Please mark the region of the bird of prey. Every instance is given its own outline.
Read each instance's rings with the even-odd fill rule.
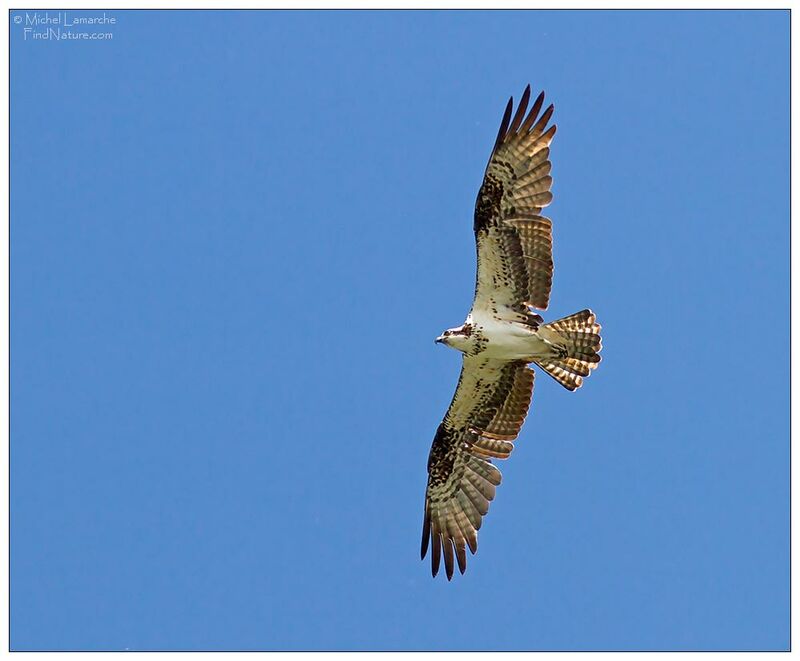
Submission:
[[[463,325],[446,330],[435,341],[461,351],[463,364],[455,395],[436,433],[429,455],[421,554],[424,560],[430,544],[432,576],[436,577],[443,556],[448,581],[452,578],[456,561],[462,575],[466,568],[466,547],[474,554],[477,549],[477,532],[502,479],[492,460],[508,458],[529,409],[534,383],[534,372],[528,364],[534,363],[566,388],[573,392],[600,362],[601,335],[594,313],[588,309],[547,324],[533,309],[545,310],[549,303],[553,270],[551,220],[539,214],[552,201],[550,147],[557,126],[547,126],[554,109],[552,104],[540,115],[545,93],[540,94],[527,112],[531,89],[528,85],[512,118],[513,96],[508,102],[476,201],[473,226],[477,248],[477,274],[473,305]]]

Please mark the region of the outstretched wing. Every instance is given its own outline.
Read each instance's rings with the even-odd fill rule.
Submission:
[[[466,568],[466,546],[474,554],[477,549],[477,532],[501,479],[500,471],[491,463],[491,458],[508,458],[513,448],[513,441],[518,435],[529,408],[534,384],[534,372],[523,361],[506,362],[465,355],[457,389],[444,420],[438,427],[429,456],[421,555],[424,560],[430,542],[432,546],[432,575],[437,576],[443,554],[448,580],[452,578],[455,558],[462,575]]]
[[[546,309],[549,302],[553,273],[551,221],[538,214],[552,201],[549,152],[549,146],[556,131],[555,125],[546,128],[553,112],[552,104],[539,116],[545,98],[542,91],[526,116],[530,93],[528,85],[512,120],[513,98],[509,100],[477,199],[474,218],[478,265],[473,309],[492,310],[496,315],[513,320],[528,317],[527,307]]]

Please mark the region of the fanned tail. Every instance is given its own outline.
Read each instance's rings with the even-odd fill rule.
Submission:
[[[563,386],[573,392],[582,385],[584,377],[588,377],[601,361],[600,351],[602,347],[602,341],[600,333],[601,327],[592,311],[587,309],[544,325],[546,328],[557,333],[563,341],[566,348],[566,356],[555,356],[536,361],[538,365]]]

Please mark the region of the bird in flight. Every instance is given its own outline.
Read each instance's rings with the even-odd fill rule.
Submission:
[[[540,115],[545,96],[542,91],[528,112],[531,86],[527,86],[512,119],[513,97],[508,102],[477,198],[474,216],[474,230],[477,247],[477,274],[473,305],[463,325],[446,330],[435,341],[461,351],[464,361],[455,394],[434,438],[429,457],[421,552],[423,560],[430,546],[432,576],[438,575],[442,556],[448,581],[452,578],[456,561],[462,575],[466,568],[466,547],[474,554],[477,549],[477,533],[502,477],[492,460],[508,458],[530,407],[535,373],[528,364],[534,363],[566,388],[573,392],[600,362],[601,328],[589,308],[547,324],[534,310],[548,308],[553,272],[551,220],[539,214],[552,201],[550,147],[557,126],[547,126],[553,112],[552,104]]]

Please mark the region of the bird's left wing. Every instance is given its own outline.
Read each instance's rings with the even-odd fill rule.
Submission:
[[[551,221],[538,214],[552,201],[551,184],[550,144],[556,131],[556,125],[546,128],[553,112],[552,104],[540,115],[545,93],[540,94],[528,112],[530,89],[528,85],[512,118],[513,98],[508,102],[477,198],[474,219],[478,265],[473,309],[491,310],[502,317],[525,321],[528,306],[546,310],[549,302],[553,271]]]
[[[444,420],[438,427],[429,456],[421,555],[423,559],[432,543],[432,575],[437,576],[443,554],[448,580],[453,577],[454,557],[462,574],[466,568],[466,546],[474,554],[477,549],[477,532],[501,479],[500,471],[491,463],[491,458],[508,458],[513,448],[513,441],[518,435],[529,408],[534,384],[534,372],[522,361],[507,362],[465,355],[457,389]]]

